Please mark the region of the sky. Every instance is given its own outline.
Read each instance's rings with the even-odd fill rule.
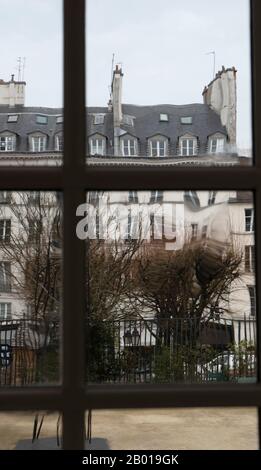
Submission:
[[[228,67],[235,66],[238,71],[237,78],[238,108],[238,144],[240,148],[251,148],[251,115],[249,0],[87,0],[86,36],[87,90],[87,106],[107,106],[111,80],[112,58],[114,53],[114,64],[121,63],[124,75],[123,82],[123,102],[137,104],[181,104],[202,102],[202,89],[213,79],[213,55],[207,53],[214,50],[216,54],[216,72],[223,66]],[[13,72],[18,78],[18,57],[25,57],[26,106],[62,106],[62,0],[0,0],[1,21],[0,36],[1,61],[0,66],[0,78],[7,80]]]

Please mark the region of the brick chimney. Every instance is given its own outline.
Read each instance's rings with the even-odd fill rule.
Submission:
[[[218,72],[212,82],[208,86],[204,88],[203,95],[204,103],[208,105],[220,116],[222,125],[226,127],[229,138],[230,147],[232,152],[236,152],[236,130],[237,108],[236,71],[235,67],[225,69],[222,65],[222,70]]]
[[[23,81],[14,81],[14,75],[11,75],[10,81],[5,81],[0,79],[0,106],[6,106],[13,107],[17,105],[24,106],[25,100],[25,89],[26,83]]]

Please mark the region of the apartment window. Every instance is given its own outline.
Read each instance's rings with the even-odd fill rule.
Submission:
[[[252,316],[256,316],[256,287],[252,285],[249,285],[248,288],[250,300],[250,315]]]
[[[8,117],[7,122],[10,123],[16,123],[18,120],[18,114],[11,114],[13,115],[8,115]]]
[[[36,115],[36,123],[39,124],[47,124],[48,122],[48,117],[43,115]]]
[[[193,156],[197,154],[197,139],[195,138],[181,138],[180,141],[180,155],[183,156]]]
[[[105,118],[104,114],[97,114],[95,115],[94,116],[94,124],[96,125],[105,123],[104,122],[104,118]]]
[[[0,152],[11,152],[15,150],[15,147],[16,139],[14,135],[0,135]]]
[[[40,202],[40,192],[38,191],[31,191],[28,193],[28,197],[27,202],[31,204],[39,204]]]
[[[0,302],[0,321],[6,321],[11,319],[11,303]]]
[[[210,191],[209,194],[208,203],[209,207],[210,205],[214,205],[215,204],[217,191]]]
[[[0,262],[0,292],[10,292],[11,290],[11,265],[9,262],[1,261]]]
[[[11,231],[11,220],[9,219],[2,219],[4,220],[0,220],[0,242],[10,243]]]
[[[46,136],[42,135],[41,136],[37,135],[38,136],[31,136],[30,141],[30,150],[33,152],[44,152],[46,149],[46,144],[47,140]]]
[[[245,231],[248,232],[253,232],[254,230],[254,209],[250,208],[251,209],[245,209]]]
[[[103,138],[98,137],[96,138],[91,138],[89,142],[90,142],[90,155],[104,155],[105,153],[105,139]]]
[[[0,191],[0,204],[6,204],[10,203],[11,199],[11,192],[7,191]]]
[[[255,269],[255,247],[252,245],[246,245],[245,248],[245,271],[249,272],[253,272]]]
[[[63,134],[57,134],[55,137],[55,150],[60,152],[63,151]]]
[[[159,203],[163,201],[163,191],[158,190],[154,190],[151,192],[150,203]]]
[[[193,241],[197,239],[198,231],[198,224],[193,223],[192,225],[191,223],[191,240]]]
[[[210,138],[209,145],[209,152],[213,154],[218,153],[223,153],[224,151],[225,143],[225,139],[223,138]]]
[[[41,221],[36,219],[31,219],[33,220],[29,220],[28,233],[28,241],[32,243],[36,243],[39,241],[41,234]]]
[[[181,117],[180,120],[181,124],[192,124],[192,117],[188,116],[184,117]]]
[[[150,143],[150,156],[153,157],[165,157],[167,153],[167,141],[162,139],[160,140],[151,140]]]
[[[124,124],[128,125],[129,126],[133,126],[134,124],[133,118],[131,116],[125,115],[124,114],[123,119]]]
[[[121,141],[121,145],[122,155],[125,156],[137,156],[137,143],[135,139],[123,138]]]
[[[131,203],[138,203],[138,196],[137,191],[129,191],[128,202]]]
[[[160,116],[160,122],[167,122],[169,121],[168,114],[161,113]]]
[[[203,225],[202,230],[202,239],[206,239],[207,237],[207,231],[208,227],[207,225]]]
[[[63,116],[57,116],[56,119],[56,123],[58,124],[63,123],[64,119]]]

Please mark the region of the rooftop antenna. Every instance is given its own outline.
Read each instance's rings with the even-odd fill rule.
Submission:
[[[208,55],[213,55],[213,80],[215,77],[216,61],[216,55],[215,51],[211,51],[205,54]]]
[[[114,63],[115,55],[113,52],[112,56],[112,60],[111,71],[111,90],[112,92],[112,87],[113,77]]]

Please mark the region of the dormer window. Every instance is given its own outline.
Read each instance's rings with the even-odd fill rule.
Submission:
[[[17,137],[13,134],[9,133],[0,134],[0,152],[11,152],[15,150],[16,138]]]
[[[121,138],[121,152],[123,156],[137,156],[137,140],[134,138],[127,136],[129,137],[125,137]]]
[[[160,136],[155,136],[149,140],[149,153],[150,157],[163,157],[167,156],[168,144],[168,139]]]
[[[14,123],[12,122],[16,123],[18,120],[18,115],[16,114],[11,114],[13,115],[8,115],[8,117],[7,122],[10,123]]]
[[[105,138],[97,135],[98,136],[94,136],[89,139],[89,147],[90,155],[94,156],[95,155],[105,155]]]
[[[168,114],[161,113],[160,116],[160,122],[167,122],[169,121],[168,116]]]
[[[56,123],[58,124],[63,123],[64,119],[62,115],[61,116],[57,116],[56,119]]]
[[[47,124],[48,122],[48,117],[43,115],[36,115],[36,123],[39,124]]]
[[[62,152],[63,150],[63,134],[61,133],[57,134],[56,133],[55,140],[55,150],[58,151]]]
[[[131,116],[125,115],[123,117],[123,123],[129,126],[133,126],[134,124],[133,118]]]
[[[94,124],[96,125],[105,123],[104,122],[104,116],[105,118],[104,114],[95,114],[94,117]]]
[[[47,138],[47,136],[42,134],[34,134],[36,135],[31,135],[29,139],[30,147],[30,151],[35,152],[42,152],[46,150]]]
[[[185,117],[181,117],[180,120],[181,124],[192,124],[192,117],[190,116],[183,116]]]
[[[197,138],[192,136],[187,135],[180,138],[179,145],[179,155],[184,156],[192,156],[197,155],[197,151],[198,147],[197,142]]]
[[[213,136],[209,138],[209,143],[208,147],[209,153],[214,154],[219,153],[223,153],[225,149],[225,137],[215,136]]]

